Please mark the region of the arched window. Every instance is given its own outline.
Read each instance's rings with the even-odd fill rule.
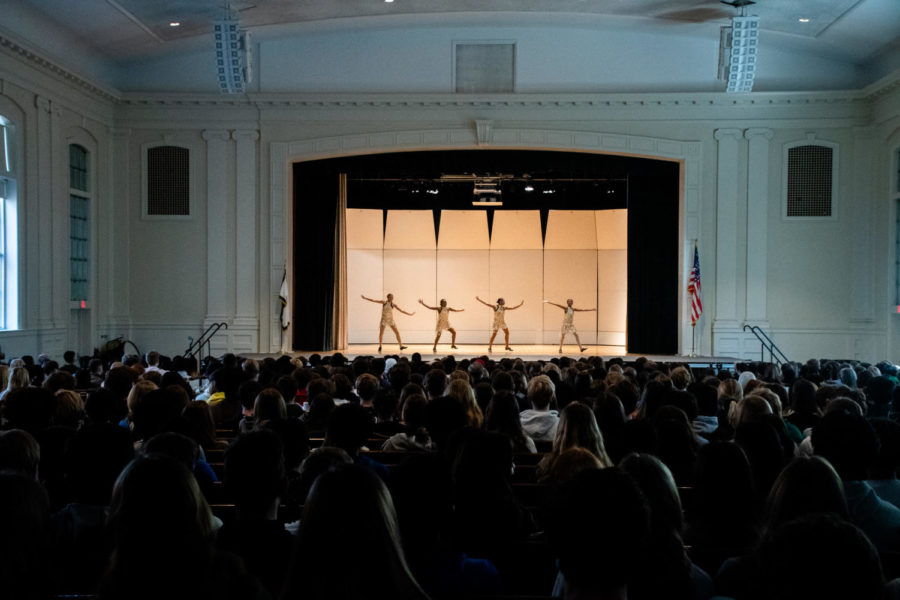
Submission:
[[[18,329],[18,233],[17,200],[18,193],[17,128],[9,119],[0,114],[0,329]]]
[[[895,293],[894,304],[898,313],[900,313],[900,144],[893,149],[891,157],[891,182],[890,189],[895,218]]]
[[[92,195],[90,180],[90,154],[83,146],[76,144],[69,144],[69,176],[70,216],[70,300],[82,308],[86,308],[89,299],[90,267],[90,210]]]

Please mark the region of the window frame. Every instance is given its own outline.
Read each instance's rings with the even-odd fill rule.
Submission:
[[[69,164],[69,186],[68,190],[69,204],[69,238],[70,242],[69,295],[70,309],[90,309],[92,297],[93,269],[93,220],[93,210],[96,200],[94,191],[96,187],[94,179],[93,159],[93,153],[90,148],[79,140],[70,138],[67,147],[70,159]],[[87,201],[86,252],[87,271],[85,285],[85,298],[75,299],[72,288],[73,280],[71,243],[73,239],[72,232],[72,199],[74,195]],[[73,145],[84,151],[85,157],[85,189],[76,188],[72,186],[71,169],[71,153]]]

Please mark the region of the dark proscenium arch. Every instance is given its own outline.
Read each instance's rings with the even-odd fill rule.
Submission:
[[[472,183],[439,181],[442,174],[512,175],[502,183],[503,206],[489,210],[552,210],[595,210],[628,208],[627,331],[627,351],[635,353],[675,354],[678,336],[679,166],[677,162],[625,156],[571,152],[522,150],[449,150],[388,153],[294,163],[294,280],[292,318],[294,324],[293,347],[303,349],[327,349],[330,337],[334,274],[334,232],[339,172],[348,174],[348,207],[373,209],[472,210]],[[437,188],[438,194],[426,192]],[[553,194],[542,193],[552,188]]]

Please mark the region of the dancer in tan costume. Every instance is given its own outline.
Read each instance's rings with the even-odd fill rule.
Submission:
[[[576,329],[574,323],[574,315],[575,311],[584,312],[596,311],[596,308],[590,309],[578,309],[573,307],[573,299],[567,299],[566,306],[546,300],[544,302],[564,310],[564,317],[561,328],[561,335],[559,349],[561,355],[564,338],[567,333],[573,334],[581,352],[584,352],[587,348],[582,346]]]
[[[476,300],[489,307],[494,311],[494,316],[492,326],[492,334],[489,343],[489,353],[492,353],[492,345],[499,329],[503,329],[505,336],[505,348],[508,352],[512,350],[509,345],[509,330],[505,323],[505,311],[510,310],[514,310],[520,307],[524,304],[524,300],[514,307],[506,307],[505,302],[503,298],[498,298],[497,303],[492,305],[488,303],[476,296]]]
[[[463,312],[465,309],[455,309],[448,307],[445,299],[440,299],[440,305],[436,307],[425,304],[423,300],[419,298],[419,303],[427,308],[438,312],[438,319],[436,325],[436,336],[434,341],[433,352],[436,352],[436,346],[444,330],[448,330],[452,334],[451,345],[451,349],[458,349],[455,344],[456,336],[456,330],[449,324],[449,312]]]
[[[360,296],[365,300],[382,305],[382,312],[379,331],[379,341],[378,352],[381,352],[383,335],[385,327],[390,327],[396,335],[397,341],[401,351],[407,347],[402,344],[401,337],[393,319],[393,309],[397,309],[401,313],[411,316],[415,314],[414,312],[407,312],[402,309],[393,302],[393,294],[388,293],[385,300],[381,300],[369,298],[363,295]]]

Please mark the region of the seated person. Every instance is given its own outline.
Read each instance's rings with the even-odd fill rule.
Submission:
[[[285,465],[282,442],[274,431],[259,429],[239,436],[226,451],[224,483],[228,496],[234,499],[237,512],[237,521],[224,524],[217,534],[217,545],[222,549],[232,552],[243,559],[249,573],[255,576],[274,598],[279,594],[284,580],[293,542],[293,538],[277,519],[280,500],[285,490]]]
[[[842,479],[851,521],[866,533],[880,552],[900,552],[900,509],[880,498],[866,480],[868,467],[876,460],[880,447],[878,437],[870,424],[860,415],[842,411],[835,411],[824,416],[812,431],[812,444],[816,454],[829,461]]]
[[[535,441],[550,441],[554,439],[559,421],[558,412],[549,408],[555,397],[555,387],[551,380],[546,375],[540,375],[533,378],[528,384],[527,398],[533,408],[520,413],[520,418],[524,432]]]

